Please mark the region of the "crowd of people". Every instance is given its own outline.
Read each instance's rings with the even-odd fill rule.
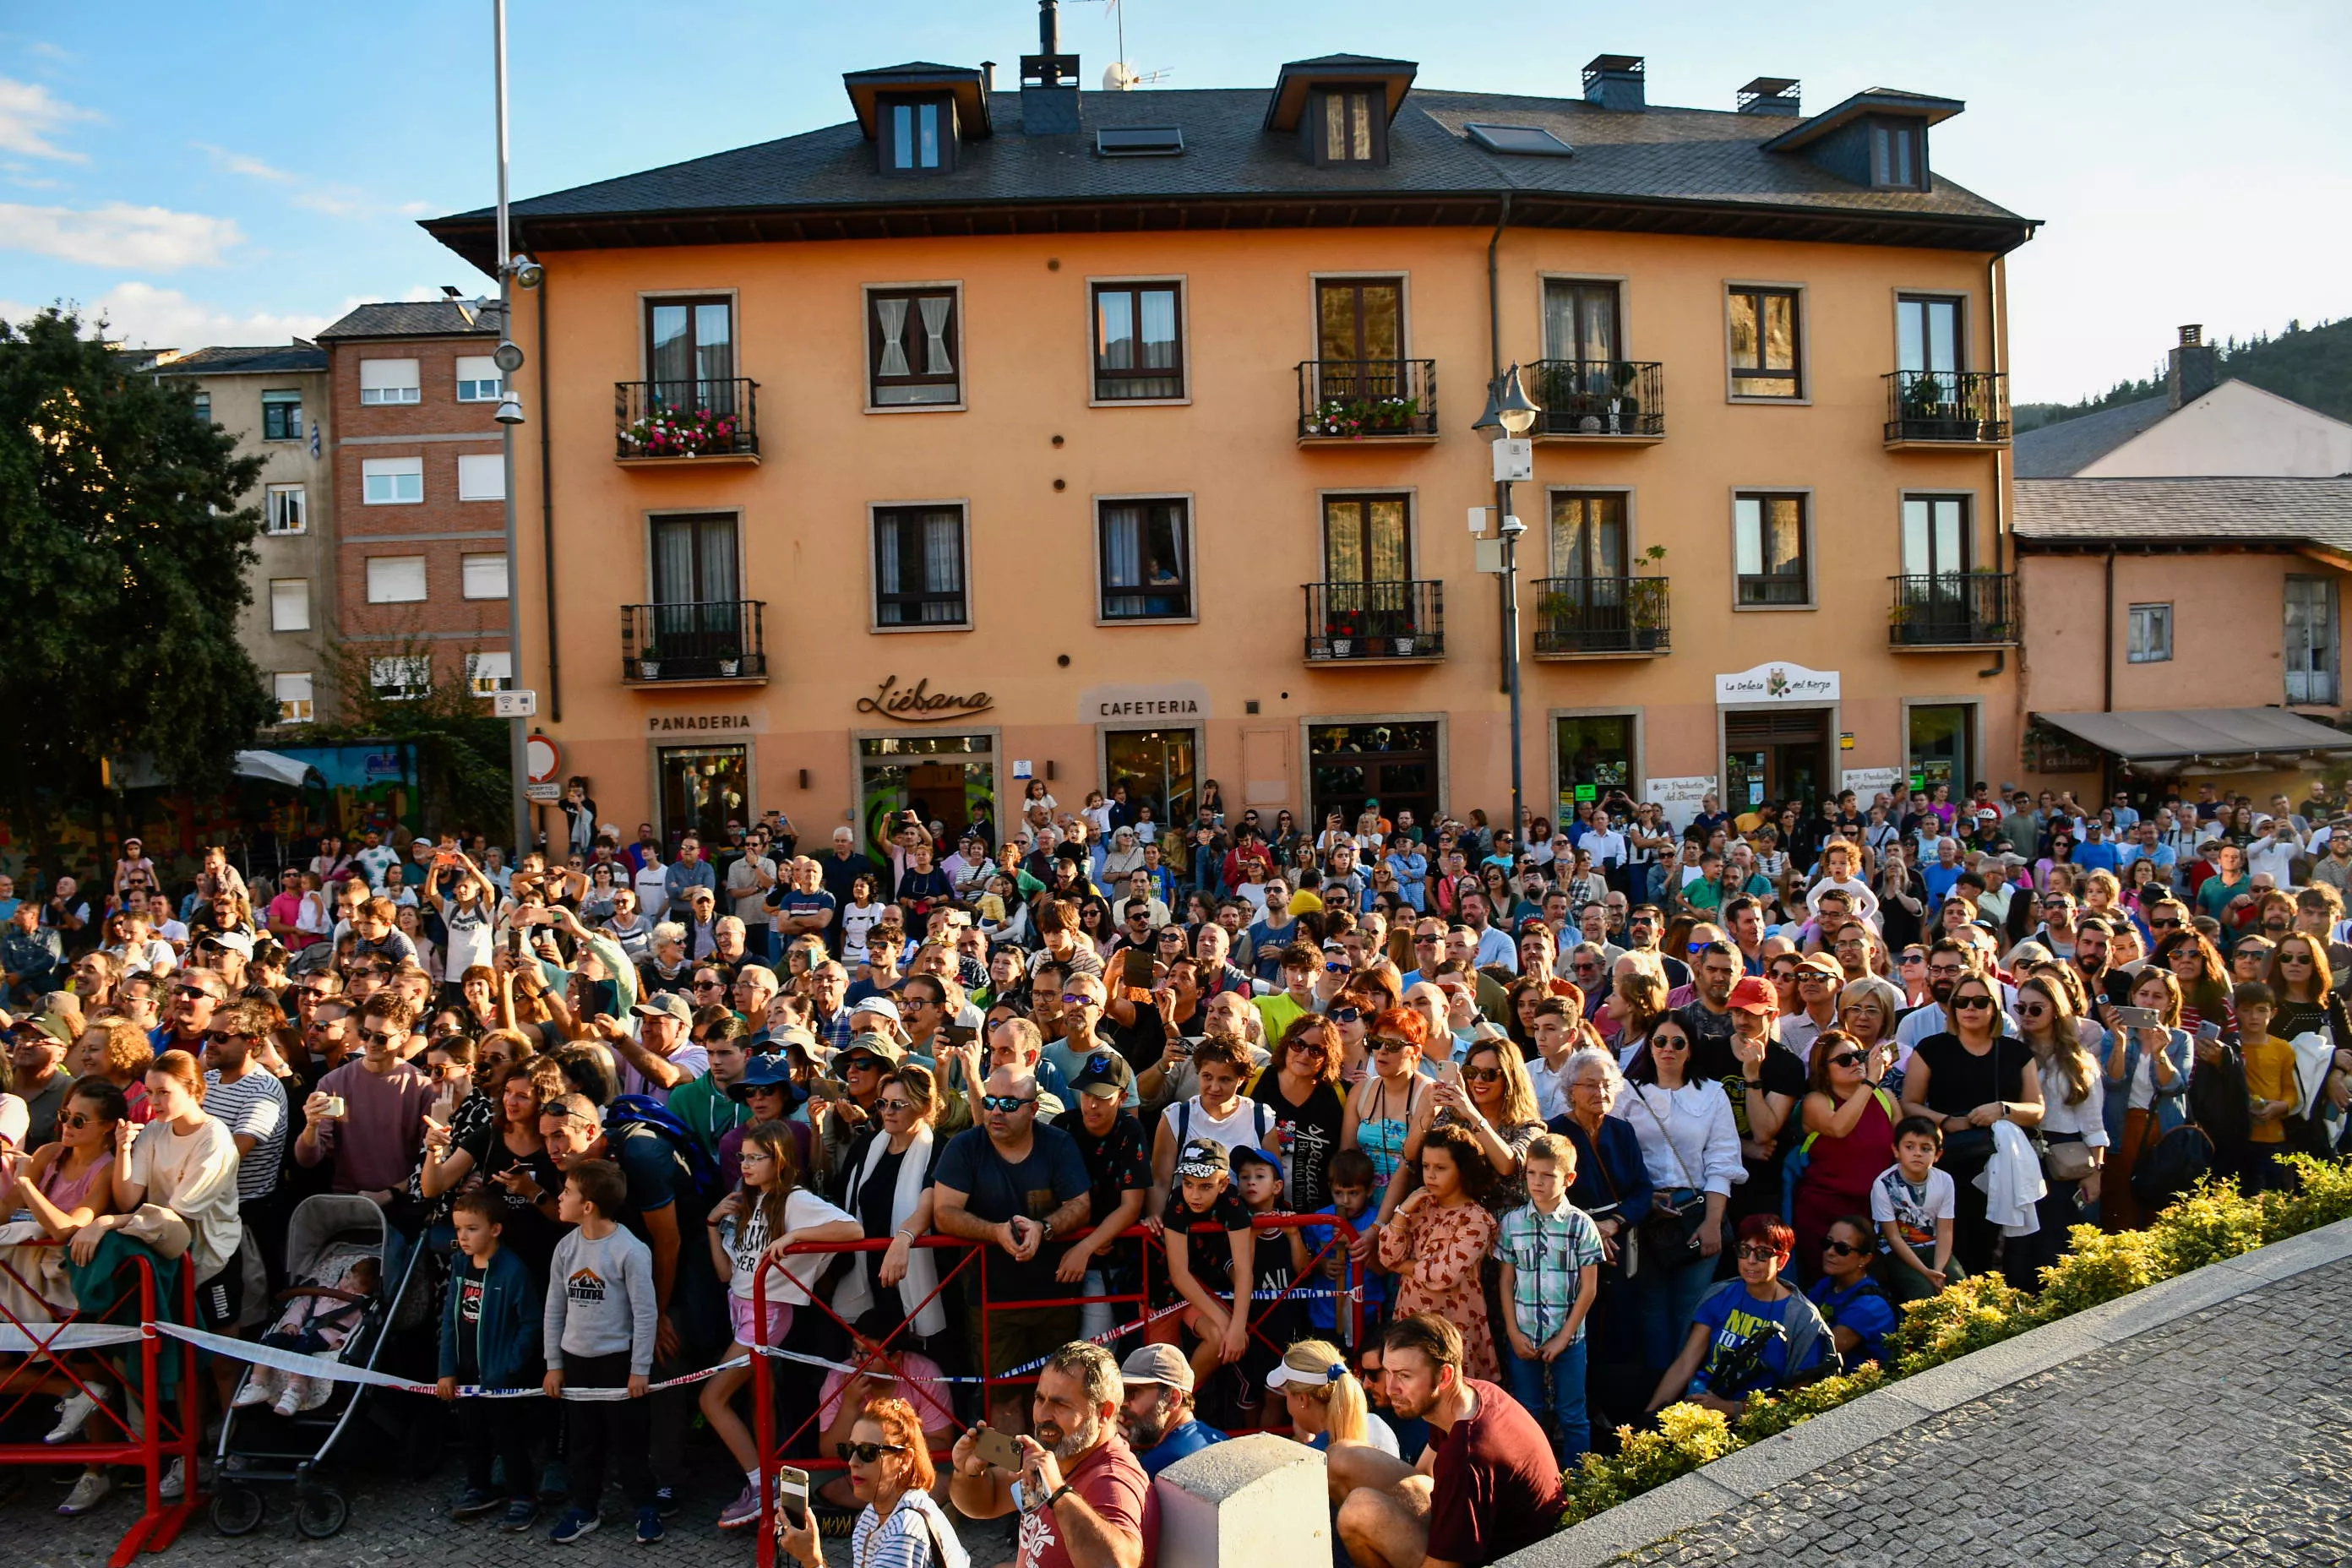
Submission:
[[[2136,1226],[2199,1170],[2276,1184],[2287,1152],[2336,1150],[2352,1073],[2345,891],[2352,883],[2352,816],[2338,802],[2117,796],[2104,806],[1983,785],[1727,813],[1710,797],[1681,829],[1619,795],[1510,826],[1351,809],[1310,830],[1218,799],[1170,824],[1123,784],[1068,810],[1034,780],[1011,825],[955,834],[909,810],[870,845],[844,826],[808,854],[779,815],[665,846],[649,823],[627,844],[574,781],[562,843],[508,863],[494,847],[369,830],[253,885],[216,849],[182,888],[130,839],[110,868],[0,889],[9,1052],[0,1132],[17,1223],[0,1288],[27,1320],[73,1310],[95,1267],[141,1247],[191,1272],[201,1328],[258,1338],[289,1279],[286,1216],[311,1192],[365,1195],[431,1259],[440,1391],[541,1389],[456,1425],[467,1474],[454,1511],[528,1531],[557,1495],[556,1542],[596,1531],[609,1478],[649,1542],[677,1511],[697,1414],[744,1478],[721,1527],[762,1525],[761,1454],[745,1415],[751,1354],[771,1349],[779,1432],[843,1466],[800,1513],[766,1517],[786,1552],[814,1568],[825,1531],[855,1531],[861,1562],[961,1568],[954,1517],[1015,1518],[1023,1568],[1137,1568],[1157,1546],[1151,1475],[1235,1430],[1275,1431],[1326,1451],[1337,1543],[1359,1566],[1488,1563],[1547,1532],[1559,1514],[1561,1466],[1682,1399],[1736,1413],[1757,1394],[1885,1356],[1902,1303],[1991,1269],[2030,1291],[2079,1223]],[[322,1379],[266,1377],[214,1357],[215,1399],[292,1414],[329,1395]],[[60,1388],[59,1442],[120,1391]],[[112,1484],[102,1466],[83,1474],[62,1510],[97,1508]]]

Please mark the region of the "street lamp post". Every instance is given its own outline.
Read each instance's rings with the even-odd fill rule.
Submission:
[[[1521,658],[1516,549],[1526,526],[1511,512],[1512,475],[1532,473],[1527,437],[1541,409],[1524,389],[1520,366],[1516,363],[1490,385],[1489,402],[1474,427],[1494,442],[1494,473],[1497,489],[1498,532],[1502,542],[1506,679],[1508,692],[1511,787],[1510,829],[1519,835],[1524,811]]]
[[[522,364],[521,352],[512,342],[514,257],[510,243],[509,203],[509,138],[506,0],[493,0],[497,189],[496,250],[500,293],[500,342],[496,357],[500,368],[502,397],[494,416],[501,426],[505,552],[508,568],[509,686],[518,692],[523,689],[516,479],[516,427],[525,417],[510,377]],[[531,809],[526,792],[529,718],[518,707],[509,720],[511,805],[516,865],[533,848]]]

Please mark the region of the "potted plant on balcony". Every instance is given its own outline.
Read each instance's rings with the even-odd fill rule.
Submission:
[[[1944,379],[1935,374],[1915,373],[1907,380],[1903,395],[1902,416],[1905,425],[1913,434],[1930,435],[1952,417],[1953,410],[1948,401]]]
[[[718,675],[724,679],[737,677],[740,668],[740,650],[739,646],[732,644],[724,644],[714,649],[714,658]]]
[[[1418,398],[1399,395],[1365,398],[1324,398],[1308,423],[1309,435],[1360,440],[1368,435],[1392,434],[1408,430],[1418,413]]]
[[[639,652],[636,663],[638,679],[651,680],[659,679],[662,655],[657,645],[649,643]]]
[[[1364,613],[1360,609],[1349,609],[1331,614],[1327,618],[1327,635],[1333,658],[1351,657],[1356,642],[1364,636]]]
[[[634,456],[655,458],[693,458],[709,453],[732,452],[739,424],[735,414],[708,409],[658,408],[630,423],[623,436]]]
[[[1654,544],[1643,552],[1636,563],[1637,571],[1632,585],[1629,620],[1636,650],[1654,653],[1659,646],[1666,616],[1666,588],[1664,579],[1641,575],[1644,569],[1662,568],[1667,554],[1666,546]],[[1643,585],[1654,582],[1654,589]]]
[[[1638,369],[1632,362],[1617,361],[1611,371],[1613,393],[1609,404],[1609,432],[1613,435],[1629,433],[1637,428],[1641,412],[1640,399],[1630,390],[1638,374]]]

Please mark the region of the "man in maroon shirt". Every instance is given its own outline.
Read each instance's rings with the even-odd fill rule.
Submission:
[[[991,1465],[977,1453],[978,1426],[960,1436],[953,1448],[950,1498],[959,1512],[974,1519],[996,1518],[1021,1508],[1017,1568],[1150,1568],[1155,1560],[1159,1524],[1158,1502],[1149,1479],[1120,1432],[1118,1416],[1124,1396],[1118,1364],[1100,1345],[1074,1341],[1054,1352],[1039,1372],[1032,1400],[1033,1436],[1015,1437],[1024,1461],[1017,1477]]]
[[[1560,1478],[1548,1438],[1535,1419],[1496,1384],[1464,1376],[1462,1339],[1453,1322],[1423,1311],[1396,1320],[1385,1334],[1383,1367],[1389,1397],[1399,1416],[1424,1418],[1436,1436],[1413,1468],[1366,1444],[1335,1444],[1328,1458],[1331,1495],[1339,1504],[1339,1538],[1360,1568],[1464,1568],[1496,1562],[1553,1532],[1563,1508]]]

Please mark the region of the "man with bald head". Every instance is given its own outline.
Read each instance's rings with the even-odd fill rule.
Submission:
[[[1008,1064],[991,1069],[980,1098],[978,1125],[955,1136],[941,1159],[935,1185],[934,1225],[943,1234],[988,1245],[983,1258],[988,1299],[1000,1307],[990,1314],[984,1337],[976,1301],[967,1343],[986,1346],[989,1373],[999,1376],[1050,1352],[1077,1334],[1080,1310],[1076,1306],[1002,1307],[1002,1303],[1045,1300],[1069,1293],[1054,1277],[1061,1250],[1048,1244],[1071,1237],[1088,1225],[1092,1184],[1080,1150],[1068,1132],[1038,1121],[1036,1079],[1031,1068]],[[1023,1391],[1013,1387],[992,1401],[989,1422],[1000,1431],[1025,1431]]]

